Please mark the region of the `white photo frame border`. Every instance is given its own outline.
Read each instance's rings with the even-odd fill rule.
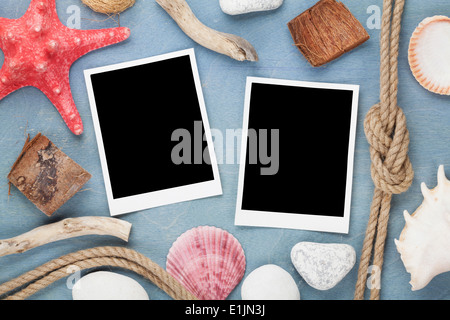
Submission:
[[[349,232],[351,201],[353,180],[353,172],[355,145],[359,95],[359,85],[301,81],[259,77],[247,77],[245,95],[241,147],[237,199],[235,217],[235,225],[242,226],[268,227],[315,231],[347,234]],[[246,164],[249,117],[250,109],[251,91],[253,83],[267,84],[327,89],[348,90],[353,91],[350,129],[347,162],[347,171],[344,210],[343,216],[339,217],[320,215],[314,215],[266,211],[246,210],[242,208],[245,171]]]
[[[150,57],[94,68],[84,70],[84,74],[88,95],[100,159],[104,183],[106,190],[108,204],[111,216],[115,216],[124,214],[176,203],[221,195],[223,194],[217,160],[216,157],[201,84],[194,49],[192,48]],[[91,80],[91,75],[111,71],[167,60],[183,56],[189,56],[202,118],[210,159],[210,163],[213,173],[214,180],[197,183],[130,196],[115,199],[113,195],[102,135],[96,104],[93,87]]]

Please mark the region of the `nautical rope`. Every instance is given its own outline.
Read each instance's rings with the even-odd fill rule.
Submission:
[[[408,157],[409,135],[406,124],[406,119],[402,109],[397,106],[399,36],[401,28],[401,21],[404,8],[405,0],[397,0],[393,6],[394,0],[384,0],[383,7],[382,26],[380,40],[380,102],[372,107],[366,116],[364,124],[365,134],[370,145],[371,167],[371,174],[375,187],[366,234],[363,246],[354,297],[355,300],[363,300],[370,260],[373,252],[373,264],[378,269],[372,269],[372,273],[381,272],[383,261],[383,255],[389,217],[391,199],[393,194],[399,194],[406,191],[412,183],[414,172],[410,161]],[[380,300],[380,286],[374,286],[371,290],[370,300]],[[376,276],[381,277],[381,273]]]
[[[124,268],[132,271],[148,279],[164,291],[175,300],[196,300],[197,298],[186,290],[181,284],[168,273],[158,265],[143,255],[135,251],[121,247],[99,247],[71,253],[53,260],[12,280],[0,285],[0,297],[6,296],[5,300],[21,300],[25,299],[54,282],[71,274],[68,269],[75,266],[77,270],[83,270],[96,267],[108,266]]]

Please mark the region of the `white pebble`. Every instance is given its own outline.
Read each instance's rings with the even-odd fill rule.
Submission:
[[[72,290],[73,300],[150,300],[144,288],[135,280],[126,276],[116,273],[104,271],[98,271],[86,275],[76,282]]]
[[[342,280],[353,267],[356,261],[356,253],[352,246],[344,244],[328,244],[305,242],[299,242],[291,249],[291,259],[296,269],[302,277],[310,286],[319,290],[327,290],[332,288]]]
[[[276,265],[268,264],[260,267],[254,270],[247,276],[242,285],[241,292],[242,300],[300,300],[300,292],[294,280],[290,274],[282,268]]]
[[[279,8],[282,4],[284,0],[220,0],[220,6],[222,11],[230,15],[237,15],[251,12],[273,10]]]

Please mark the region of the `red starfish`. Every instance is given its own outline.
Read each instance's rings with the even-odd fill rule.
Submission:
[[[125,40],[130,36],[130,30],[124,27],[98,30],[83,30],[71,29],[63,25],[59,20],[56,9],[55,0],[31,0],[30,6],[25,14],[20,19],[9,19],[0,17],[0,46],[4,53],[4,62],[0,72],[0,100],[10,93],[25,86],[34,86],[41,90],[55,106],[71,131],[77,135],[83,133],[83,125],[71,93],[69,79],[69,70],[74,61],[90,51]]]

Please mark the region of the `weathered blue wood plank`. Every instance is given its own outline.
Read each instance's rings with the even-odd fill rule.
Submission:
[[[201,81],[211,127],[224,132],[242,127],[245,81],[247,76],[272,77],[286,79],[357,84],[361,86],[356,147],[350,231],[348,235],[266,228],[234,227],[234,215],[239,168],[237,163],[219,165],[224,192],[223,196],[182,203],[125,215],[120,217],[134,224],[129,244],[112,238],[93,236],[63,241],[17,255],[0,258],[0,283],[5,282],[52,259],[77,250],[104,245],[125,245],[142,253],[164,267],[169,247],[181,233],[195,226],[212,225],[226,229],[236,236],[242,244],[247,257],[247,274],[261,265],[271,263],[281,266],[293,276],[300,288],[302,299],[352,299],[373,190],[370,174],[370,158],[363,128],[364,116],[372,105],[378,102],[379,82],[379,29],[369,29],[367,22],[373,13],[368,8],[381,8],[382,0],[343,1],[368,30],[371,40],[323,68],[313,69],[293,44],[286,23],[314,4],[315,0],[296,1],[288,0],[277,11],[228,17],[220,10],[219,1],[189,0],[190,5],[200,20],[211,27],[242,36],[251,42],[259,53],[260,61],[256,63],[235,61],[201,47],[188,38],[153,0],[137,0],[135,6],[120,15],[120,24],[131,29],[131,38],[120,44],[94,51],[77,61],[71,69],[70,78],[73,94],[85,126],[85,133],[80,137],[74,136],[66,127],[56,110],[42,93],[34,88],[23,88],[0,101],[0,238],[9,238],[41,225],[64,218],[90,215],[109,216],[92,121],[83,74],[84,69],[141,58],[193,47],[196,53]],[[393,197],[385,254],[382,282],[382,299],[450,299],[450,273],[438,276],[423,290],[416,292],[410,290],[409,279],[392,240],[398,237],[404,225],[402,210],[413,212],[422,201],[419,185],[423,181],[432,188],[436,183],[437,168],[441,164],[446,165],[446,172],[450,177],[450,100],[424,90],[413,78],[407,60],[407,49],[410,35],[423,18],[435,15],[450,15],[450,7],[447,0],[409,0],[406,4],[400,45],[399,74],[399,104],[405,111],[411,136],[410,155],[415,171],[414,183],[407,192]],[[6,175],[21,149],[27,133],[33,136],[39,131],[45,135],[94,176],[83,189],[51,218],[47,218],[13,187],[9,197]],[[356,249],[358,262],[351,273],[336,287],[328,291],[318,291],[308,286],[298,274],[290,261],[290,249],[299,241],[348,243]],[[71,7],[80,10],[80,25],[82,29],[113,27],[115,23],[103,15],[94,13],[78,0],[57,0],[59,18],[65,25],[73,23]],[[0,6],[0,17],[19,18],[29,5],[30,0],[3,0]],[[71,299],[71,292],[67,287],[64,279],[35,295],[32,299]],[[135,278],[145,287],[152,299],[168,299],[167,295],[150,283],[135,275],[126,273]],[[320,130],[320,120],[314,121],[299,119],[299,125],[312,124],[316,130]],[[324,181],[322,193],[325,201],[328,194],[333,192]],[[240,285],[230,294],[230,299],[240,299]],[[132,112],[133,106],[125,106],[111,112]],[[237,152],[235,145],[225,152]],[[302,190],[298,190],[298,199],[302,202]]]

